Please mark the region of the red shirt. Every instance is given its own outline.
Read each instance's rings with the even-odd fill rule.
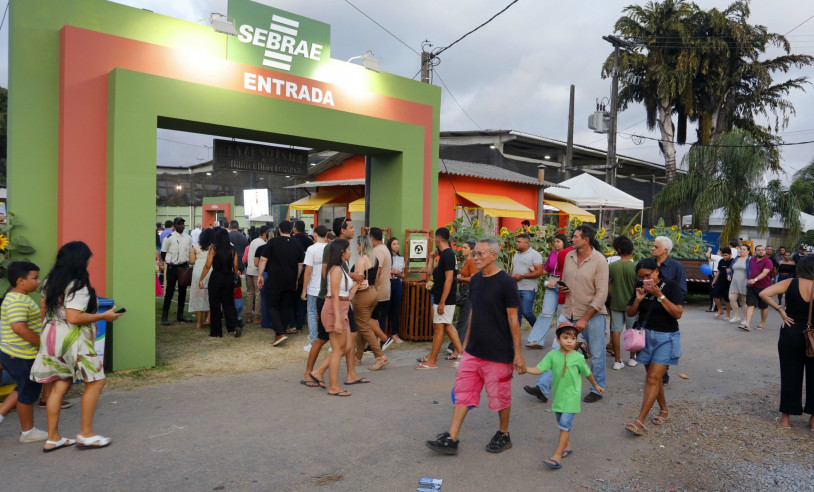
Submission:
[[[762,260],[758,260],[758,256],[752,256],[749,260],[749,280],[753,279],[757,277],[762,273],[764,269],[769,270],[769,274],[765,275],[762,279],[756,281],[752,286],[753,287],[763,289],[771,286],[771,271],[773,268],[773,264],[768,257],[764,256]]]
[[[565,258],[568,253],[574,250],[574,247],[569,246],[558,251],[557,266],[555,271],[555,275],[559,275],[561,279]],[[566,298],[565,294],[559,294],[558,300],[558,304],[561,305],[565,303]]]

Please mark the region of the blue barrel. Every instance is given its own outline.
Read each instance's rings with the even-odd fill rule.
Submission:
[[[112,368],[112,352],[105,357],[106,347],[110,347],[108,338],[112,336],[112,322],[109,326],[105,320],[99,320],[96,324],[96,329],[97,331],[94,346],[96,353],[102,358],[105,369]],[[98,302],[99,306],[97,312],[101,313],[109,310],[115,305],[114,300],[102,297],[98,297]]]

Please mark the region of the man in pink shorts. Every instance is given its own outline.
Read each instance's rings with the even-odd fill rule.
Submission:
[[[511,379],[515,370],[520,374],[525,373],[525,363],[522,355],[520,332],[517,313],[520,302],[517,284],[508,273],[499,268],[495,262],[499,251],[499,244],[493,239],[481,239],[476,245],[474,252],[474,264],[481,271],[472,277],[470,284],[471,309],[468,328],[464,344],[465,350],[457,370],[454,392],[455,407],[449,431],[438,435],[435,440],[425,442],[427,447],[441,454],[456,455],[458,450],[458,435],[469,408],[479,406],[482,389],[486,389],[490,409],[499,413],[499,429],[485,448],[488,452],[499,453],[512,447],[508,429],[511,406]]]

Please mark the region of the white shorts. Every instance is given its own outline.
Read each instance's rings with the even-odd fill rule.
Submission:
[[[451,325],[453,322],[456,305],[445,305],[444,313],[439,315],[438,310],[438,305],[433,304],[433,324],[438,324]]]

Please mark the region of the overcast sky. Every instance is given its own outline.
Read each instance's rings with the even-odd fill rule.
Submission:
[[[445,89],[442,95],[441,130],[510,129],[566,140],[569,84],[576,85],[575,142],[606,149],[608,139],[587,129],[587,116],[594,111],[596,99],[608,96],[610,81],[600,77],[600,67],[612,48],[600,37],[610,33],[624,6],[639,2],[608,0],[555,1],[543,0],[521,0],[496,19],[442,54],[435,84],[441,77],[470,117],[465,114]],[[403,0],[399,1],[350,0],[418,52],[424,39],[443,47],[492,16],[511,0]],[[332,36],[331,49],[334,59],[347,59],[371,49],[381,61],[381,70],[411,78],[419,71],[420,57],[342,0],[262,0],[266,4],[330,24]],[[754,1],[750,22],[767,26],[771,32],[786,33],[814,13],[812,0]],[[192,165],[211,157],[205,145],[211,146],[211,138],[159,130],[158,165]],[[121,3],[194,22],[209,17],[210,12],[227,12],[227,0],[117,0]],[[794,92],[790,98],[798,112],[782,135],[787,142],[814,140],[813,88],[808,93]],[[655,140],[635,145],[628,136],[619,135],[618,153],[656,162],[663,162]],[[619,131],[658,138],[657,132],[647,133],[642,106],[633,106],[619,116]],[[814,159],[814,144],[784,147],[783,166],[789,174]],[[794,53],[814,55],[814,18],[788,35]],[[1,60],[0,84],[7,86],[8,56],[8,23],[0,31]],[[701,8],[726,7],[727,1],[698,0]],[[772,49],[766,56],[778,56],[782,50]],[[808,68],[804,75],[814,76],[814,69]],[[800,76],[800,70],[787,76]]]

